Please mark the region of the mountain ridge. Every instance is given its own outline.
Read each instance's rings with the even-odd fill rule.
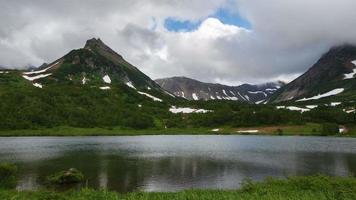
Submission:
[[[272,102],[297,101],[304,98],[307,99],[317,95],[329,92],[333,90],[344,88],[343,93],[351,92],[356,86],[356,82],[354,79],[354,74],[356,66],[353,62],[356,61],[356,46],[348,44],[345,44],[340,46],[332,47],[329,51],[322,55],[320,59],[304,73],[300,76],[280,89],[276,94],[272,95],[271,100]]]
[[[162,88],[177,96],[182,97],[189,100],[230,100],[247,102],[252,103],[262,103],[266,101],[270,95],[280,87],[283,83],[268,83],[256,85],[248,84],[244,84],[237,86],[230,86],[217,83],[207,83],[186,77],[182,76],[175,76],[177,77],[164,78],[155,80]]]

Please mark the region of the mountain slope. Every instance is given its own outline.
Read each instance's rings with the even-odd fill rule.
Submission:
[[[316,100],[327,97],[339,97],[345,100],[353,98],[356,87],[355,75],[356,69],[356,47],[351,45],[345,45],[332,48],[325,54],[305,73],[290,83],[283,87],[271,97],[271,102],[294,101],[301,101]]]
[[[50,64],[44,64],[34,71],[4,70],[0,71],[0,129],[26,129],[30,128],[64,126],[85,127],[98,127],[115,126],[137,128],[160,127],[164,116],[169,115],[169,108],[176,99],[164,91],[160,86],[147,76],[129,63],[107,46],[99,39],[92,39],[87,41],[84,48],[74,50]]]
[[[238,86],[229,86],[218,84],[209,83],[205,83],[192,79],[184,77],[173,77],[171,78],[159,79],[155,80],[161,87],[173,94],[177,96],[185,98],[189,100],[219,100],[219,99],[240,101],[252,103],[261,103],[268,99],[283,83],[269,83],[261,85],[253,85],[245,84]]]
[[[44,86],[54,83],[64,83],[88,85],[102,87],[112,84],[126,84],[132,88],[143,89],[149,89],[162,90],[156,83],[143,73],[123,59],[122,57],[106,45],[99,39],[95,39],[87,40],[85,47],[81,49],[74,50],[63,57],[48,65],[44,64],[37,69],[39,70],[28,72],[24,72],[23,77],[28,80],[39,86]]]

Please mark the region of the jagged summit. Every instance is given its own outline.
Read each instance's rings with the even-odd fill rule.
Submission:
[[[109,56],[118,62],[122,59],[123,59],[123,57],[117,53],[108,46],[99,38],[94,38],[87,40],[85,45],[84,48],[85,49],[98,52],[99,53],[104,55]],[[115,58],[116,57],[118,58]]]
[[[84,48],[76,49],[71,51],[67,54],[53,62],[49,64],[44,64],[35,70],[23,73],[24,78],[39,86],[49,86],[53,84],[64,84],[87,85],[93,87],[109,87],[109,85],[115,85],[126,84],[133,88],[142,89],[149,89],[161,91],[161,87],[157,84],[137,68],[129,63],[120,55],[103,42],[100,38],[93,38],[86,41]]]

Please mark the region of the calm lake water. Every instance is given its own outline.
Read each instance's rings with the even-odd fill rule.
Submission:
[[[82,171],[88,179],[86,184],[95,188],[104,188],[124,192],[140,190],[149,191],[174,191],[193,188],[232,189],[237,188],[244,179],[262,180],[266,177],[283,177],[293,175],[309,175],[320,173],[336,176],[345,176],[356,174],[356,139],[348,138],[304,137],[237,136],[236,136],[137,136],[133,137],[34,137],[0,138],[0,161],[15,162],[19,167],[19,177],[18,190],[32,190],[41,187],[44,177],[60,170],[74,167]]]

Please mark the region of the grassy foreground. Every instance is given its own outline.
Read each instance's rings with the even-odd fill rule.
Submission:
[[[5,200],[41,200],[45,199],[50,200],[121,200],[213,200],[222,199],[263,200],[319,200],[348,199],[352,200],[356,199],[356,178],[340,178],[321,176],[312,176],[310,177],[291,177],[285,180],[268,179],[260,183],[253,183],[248,181],[244,183],[242,188],[238,190],[222,191],[224,190],[190,190],[173,193],[159,193],[137,192],[126,194],[120,194],[113,192],[85,189],[78,191],[60,192],[46,191],[24,192],[19,192],[12,190],[0,190],[0,199]]]

